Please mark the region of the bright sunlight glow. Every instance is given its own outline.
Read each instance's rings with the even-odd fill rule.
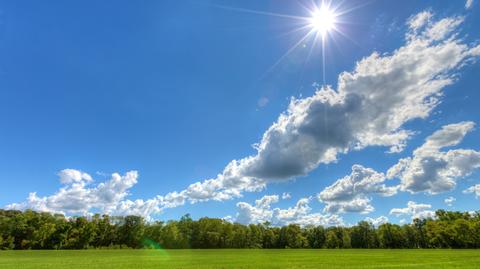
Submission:
[[[311,17],[310,20],[310,26],[324,37],[327,33],[335,27],[335,22],[336,15],[327,7],[323,5],[321,7],[313,12]]]

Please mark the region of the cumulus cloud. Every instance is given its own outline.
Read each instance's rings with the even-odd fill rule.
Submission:
[[[456,200],[456,198],[452,196],[445,198],[444,201],[446,205],[451,207]]]
[[[472,7],[474,0],[467,0],[465,3],[465,7],[466,9],[470,9]]]
[[[480,196],[480,184],[476,184],[476,185],[470,187],[463,191],[463,193],[468,194],[472,193],[475,194],[476,198],[479,198]]]
[[[429,210],[433,207],[429,204],[420,204],[413,201],[409,201],[406,208],[392,208],[389,214],[397,216],[397,217],[407,215],[407,216],[411,216],[412,220],[416,218],[422,219],[429,218],[434,218],[435,216],[435,212],[431,210]]]
[[[254,223],[263,223],[267,221],[271,221],[273,214],[270,205],[279,201],[279,195],[271,195],[269,196],[265,196],[260,199],[255,201],[255,205],[251,205],[242,201],[236,204],[238,212],[236,216],[236,221],[240,223],[247,223],[245,224]]]
[[[139,215],[148,216],[160,209],[155,206],[151,206],[147,209],[147,204],[152,204],[152,201],[141,201],[132,202],[124,199],[128,196],[128,190],[137,183],[138,171],[131,171],[121,175],[117,173],[113,173],[110,179],[95,186],[89,186],[93,181],[92,177],[88,174],[79,170],[69,169],[58,172],[60,183],[64,184],[54,195],[40,197],[35,193],[31,193],[25,202],[7,205],[6,209],[16,209],[20,210],[29,209],[67,214],[72,215],[89,215],[93,209],[102,213],[125,214],[134,212]]]
[[[353,165],[351,174],[344,177],[338,180],[330,186],[326,188],[318,195],[318,199],[326,204],[325,209],[326,212],[334,213],[355,212],[363,213],[365,214],[373,211],[374,209],[370,202],[369,195],[376,194],[383,196],[391,196],[397,193],[397,187],[389,187],[384,184],[386,178],[383,173],[379,173],[370,168],[366,168],[360,165]]]
[[[268,222],[275,226],[279,226],[291,224],[298,224],[302,226],[315,225],[336,226],[344,224],[342,218],[337,215],[315,213],[311,213],[311,207],[309,206],[310,198],[303,198],[297,201],[296,205],[287,209],[273,208],[273,210],[271,205],[279,201],[279,195],[271,195],[269,196],[265,196],[258,200],[256,200],[254,205],[244,202],[237,203],[237,213],[235,218],[230,217],[226,218],[232,221],[247,224],[252,224]]]
[[[87,182],[85,183],[90,182],[94,179],[88,174],[84,172],[78,170],[72,169],[63,169],[65,170],[61,170],[58,174],[60,182],[64,184],[74,183]]]
[[[459,144],[462,140],[464,136],[474,128],[474,122],[462,122],[454,124],[446,125],[425,139],[425,143],[414,151],[412,157],[400,159],[398,163],[390,168],[387,173],[388,178],[398,177],[401,181],[400,188],[405,191],[413,193],[418,192],[426,192],[432,194],[448,191],[454,189],[458,179],[469,175],[476,169],[480,167],[480,152],[469,149],[454,149],[446,151],[441,151],[441,149]]]
[[[388,223],[389,220],[388,217],[384,216],[381,216],[377,218],[371,218],[369,217],[365,218],[365,222],[366,221],[373,224],[374,226],[378,226],[385,223]]]
[[[367,198],[356,198],[352,200],[347,202],[327,202],[326,207],[325,205],[324,210],[325,212],[336,213],[341,213],[352,212],[364,214],[367,214],[374,211],[374,207],[371,204],[371,199]]]

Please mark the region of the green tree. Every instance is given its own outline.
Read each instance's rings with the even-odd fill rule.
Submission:
[[[263,240],[262,247],[265,248],[277,248],[278,246],[278,237],[279,231],[278,233],[278,228],[274,227],[270,227],[270,223],[267,222],[263,224],[264,228],[263,236]]]
[[[94,226],[96,231],[94,240],[93,241],[93,245],[96,247],[106,247],[114,245],[116,238],[116,231],[111,219],[108,215],[104,215],[100,217],[101,216],[97,214],[93,216],[92,222],[94,222]]]
[[[286,226],[285,226],[280,229],[279,239],[280,245],[281,247],[290,248],[302,248],[308,246],[308,242],[304,235],[303,236],[302,231],[299,225],[294,224],[290,224]]]
[[[376,235],[374,226],[370,223],[365,221],[360,221],[356,226],[352,227],[350,237],[351,235],[351,246],[354,248],[372,248],[377,247],[376,244]]]
[[[326,239],[326,233],[324,227],[320,226],[316,226],[318,227],[310,227],[306,229],[307,239],[311,248],[320,248],[324,247]]]
[[[389,223],[383,224],[376,228],[370,223],[362,221],[351,227],[331,227],[327,228],[310,226],[304,227],[293,224],[281,227],[272,227],[269,223],[246,225],[236,223],[232,224],[221,219],[205,218],[194,220],[187,214],[178,221],[170,221],[166,223],[158,221],[146,223],[143,218],[137,216],[115,217],[95,215],[90,218],[82,217],[73,217],[67,218],[59,214],[39,213],[31,210],[21,211],[0,209],[0,249],[78,249],[125,246],[133,248],[152,247],[158,244],[166,248],[335,248],[468,248],[480,248],[480,217],[479,213],[437,211],[435,219],[415,219],[413,223],[401,226]]]
[[[332,229],[328,229],[326,232],[326,234],[325,247],[328,248],[332,249],[341,248],[342,244],[342,239],[338,237],[337,233],[336,231]]]
[[[405,237],[402,230],[400,226],[394,224],[386,223],[381,225],[380,225],[378,229],[378,234],[380,246],[383,248],[401,248],[405,247]]]
[[[145,229],[145,222],[143,218],[139,216],[127,216],[123,219],[123,223],[120,226],[118,230],[119,233],[118,238],[120,238],[120,243],[132,248],[139,248],[143,246],[143,242]]]

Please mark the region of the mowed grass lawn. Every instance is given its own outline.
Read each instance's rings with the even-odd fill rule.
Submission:
[[[28,268],[37,269],[41,268],[56,269],[76,269],[113,268],[117,269],[130,268],[134,269],[151,268],[302,268],[325,268],[329,269],[346,268],[427,268],[437,269],[442,268],[480,268],[480,250],[295,250],[291,249],[277,250],[221,249],[223,250],[95,250],[35,251],[0,251],[0,269]]]

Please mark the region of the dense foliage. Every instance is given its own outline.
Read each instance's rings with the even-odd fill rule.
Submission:
[[[142,218],[137,216],[115,217],[96,215],[90,218],[82,217],[67,218],[60,214],[40,213],[28,210],[24,212],[11,210],[0,210],[0,249],[75,249],[98,248],[252,248],[480,248],[480,214],[470,214],[466,212],[450,212],[439,209],[436,213],[436,218],[423,220],[415,219],[413,223],[400,226],[388,223],[375,227],[370,223],[363,221],[352,227],[302,227],[293,224],[282,227],[271,227],[268,223],[253,225],[244,225],[236,223],[230,223],[221,219],[205,218],[193,221],[187,214],[178,221],[160,222],[147,222]]]

